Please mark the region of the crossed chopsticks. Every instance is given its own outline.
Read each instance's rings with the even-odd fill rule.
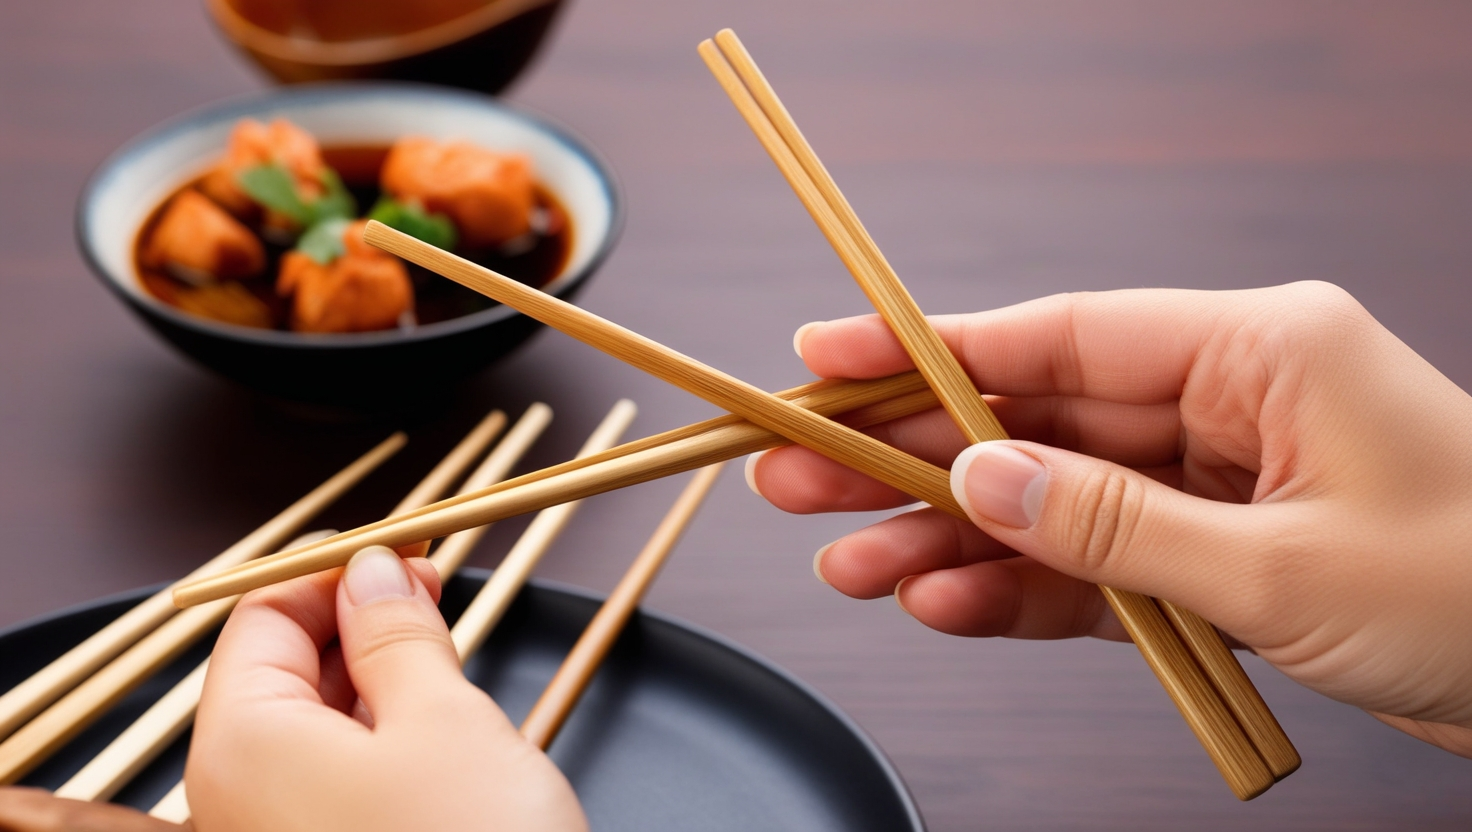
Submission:
[[[663,476],[787,441],[801,444],[962,519],[966,516],[951,494],[947,472],[826,417],[846,409],[828,404],[828,395],[847,394],[874,408],[900,391],[907,413],[932,405],[914,377],[876,381],[819,384],[796,401],[792,395],[773,395],[595,315],[377,223],[370,223],[365,236],[368,242],[458,282],[744,418],[691,427],[503,484],[190,582],[174,591],[175,602],[184,607],[226,597],[281,580],[341,565],[365,544],[404,545],[538,508]],[[905,347],[928,386],[971,443],[1007,437],[1000,424],[905,289],[735,34],[728,29],[699,45],[700,54],[865,293]],[[1246,801],[1299,767],[1300,757],[1213,626],[1192,612],[1136,593],[1101,587],[1102,592],[1235,794]],[[891,384],[884,398],[861,398]],[[861,417],[856,426],[875,423]]]

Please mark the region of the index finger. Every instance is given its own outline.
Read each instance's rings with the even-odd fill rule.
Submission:
[[[1212,292],[1163,289],[1056,295],[996,310],[960,315],[933,316],[928,319],[983,393],[1010,396],[1077,396],[1131,404],[1154,404],[1178,399],[1197,357],[1227,311],[1239,307],[1244,292]],[[798,332],[798,347],[809,369],[825,378],[877,378],[912,369],[913,363],[887,325],[876,314],[809,325]]]

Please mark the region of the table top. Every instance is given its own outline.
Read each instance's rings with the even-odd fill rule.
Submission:
[[[1466,390],[1472,380],[1472,329],[1464,325],[1472,274],[1472,7],[1452,2],[1056,2],[755,0],[722,8],[673,0],[584,1],[569,6],[544,55],[509,97],[572,126],[610,159],[628,198],[629,220],[621,245],[581,298],[586,307],[770,390],[808,380],[788,343],[801,323],[867,311],[863,298],[695,55],[695,43],[726,25],[741,33],[918,301],[929,312],[983,309],[1055,292],[1139,286],[1242,288],[1310,278],[1336,281]],[[73,201],[90,170],[124,140],[172,114],[266,83],[212,30],[197,3],[88,1],[0,6],[0,530],[0,626],[108,593],[175,577],[230,543],[399,424],[302,422],[191,365],[153,338],[89,276],[72,242]],[[1253,657],[1243,659],[1305,759],[1302,770],[1250,805],[1233,799],[1132,646],[1095,642],[1041,643],[956,639],[925,630],[888,601],[849,601],[812,579],[811,552],[867,518],[785,516],[749,493],[736,470],[727,473],[647,603],[730,636],[796,672],[849,711],[893,757],[933,829],[1237,829],[1464,829],[1472,819],[1472,766],[1292,684]],[[339,528],[373,519],[486,409],[549,402],[558,419],[528,465],[564,459],[618,396],[637,400],[641,436],[714,414],[711,407],[556,334],[549,333],[408,423],[411,447],[326,518]],[[592,499],[540,570],[543,577],[608,590],[682,484],[671,479]],[[491,566],[523,524],[509,521],[491,532],[473,563]]]

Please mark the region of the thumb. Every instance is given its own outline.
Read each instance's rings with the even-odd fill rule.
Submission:
[[[466,684],[445,623],[424,580],[393,551],[383,546],[370,546],[356,553],[348,564],[338,588],[337,618],[344,663],[356,692],[372,716],[374,726],[383,726],[424,713],[437,701]]]
[[[1117,464],[1033,443],[1009,440],[983,443],[966,448],[952,464],[952,492],[978,527],[1005,545],[1066,574],[1099,584],[1181,601],[1206,614],[1242,576],[1241,558],[1265,553],[1261,507],[1228,504],[1191,496]]]

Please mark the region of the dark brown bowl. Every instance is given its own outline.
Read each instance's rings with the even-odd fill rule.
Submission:
[[[284,83],[362,79],[396,79],[463,87],[494,94],[508,86],[535,56],[564,0],[422,0],[416,3],[391,0],[205,0],[210,14],[225,36],[275,78]]]

